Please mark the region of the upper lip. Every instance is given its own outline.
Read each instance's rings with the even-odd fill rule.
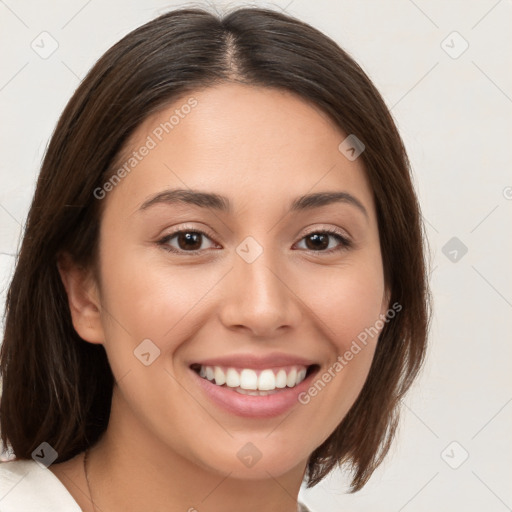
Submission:
[[[309,359],[294,355],[280,352],[275,352],[264,355],[246,354],[242,353],[201,360],[193,363],[204,366],[217,366],[247,368],[261,369],[284,366],[295,365],[309,366],[317,363]]]

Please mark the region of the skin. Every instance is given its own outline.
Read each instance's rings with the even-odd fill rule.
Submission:
[[[325,114],[290,92],[236,84],[225,84],[193,93],[199,104],[107,195],[100,236],[100,284],[63,255],[59,267],[68,295],[74,327],[85,341],[104,344],[116,381],[109,428],[89,453],[89,477],[97,509],[111,512],[148,510],[216,512],[237,511],[293,512],[309,455],[333,432],[362,390],[374,353],[376,336],[307,405],[297,404],[291,411],[270,419],[240,417],[222,410],[203,395],[188,368],[195,361],[230,354],[248,352],[259,354],[280,351],[312,359],[321,366],[320,375],[345,353],[359,333],[376,322],[388,308],[374,201],[361,157],[351,162],[337,148],[346,136]],[[234,205],[230,215],[186,204],[158,205],[138,212],[144,200],[168,188],[191,188],[226,195]],[[92,510],[80,456],[50,467],[85,512]],[[299,195],[323,191],[348,191],[365,206],[367,217],[351,203],[336,203],[305,212],[287,213],[290,202]],[[139,126],[126,147],[127,153],[141,147],[155,128],[186,102],[180,99]],[[177,229],[208,231],[197,256],[175,238],[167,243],[182,254],[169,253],[157,240]],[[354,243],[349,249],[330,235],[328,247],[315,251],[305,235],[335,228]],[[150,366],[143,365],[132,352],[147,337],[162,351]],[[253,263],[247,263],[235,250],[248,235],[254,238],[264,251]],[[250,441],[263,455],[250,469],[240,462],[236,453]]]

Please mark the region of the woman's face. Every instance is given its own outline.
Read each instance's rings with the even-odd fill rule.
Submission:
[[[117,383],[115,387],[110,427],[131,436],[135,444],[148,452],[176,454],[204,469],[245,479],[275,477],[304,464],[311,453],[334,431],[356,399],[366,379],[378,337],[361,334],[380,325],[387,309],[377,221],[373,199],[361,158],[349,159],[338,148],[346,136],[323,114],[298,97],[280,90],[226,84],[193,93],[145,121],[131,138],[119,168],[126,164],[119,183],[106,193],[100,236],[101,314],[102,340]],[[339,193],[338,200],[325,200],[326,195],[298,201],[301,196]],[[239,386],[267,390],[261,396],[247,395]],[[229,380],[221,386],[207,379]],[[216,197],[191,195],[192,191]]]

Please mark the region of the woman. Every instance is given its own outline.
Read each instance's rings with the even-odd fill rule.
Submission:
[[[5,335],[1,349],[2,397],[0,407],[2,440],[17,459],[0,464],[0,510],[76,510],[307,511],[296,499],[303,479],[311,488],[338,466],[352,472],[351,493],[361,489],[388,451],[397,425],[399,402],[417,374],[424,359],[429,316],[421,217],[403,144],[383,100],[361,68],[329,38],[299,20],[267,9],[241,8],[220,18],[200,9],[182,9],[165,14],[127,35],[99,60],[72,97],[60,119],[45,156],[6,305]]]

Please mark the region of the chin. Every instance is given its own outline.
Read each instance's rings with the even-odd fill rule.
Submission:
[[[229,474],[231,478],[243,480],[260,480],[275,477],[279,477],[301,466],[303,471],[309,455],[301,455],[296,448],[287,448],[276,439],[280,447],[275,447],[273,442],[261,440],[252,442],[248,436],[247,440],[235,442],[236,448],[229,448],[220,453],[212,453],[208,462],[209,469],[225,476]]]

